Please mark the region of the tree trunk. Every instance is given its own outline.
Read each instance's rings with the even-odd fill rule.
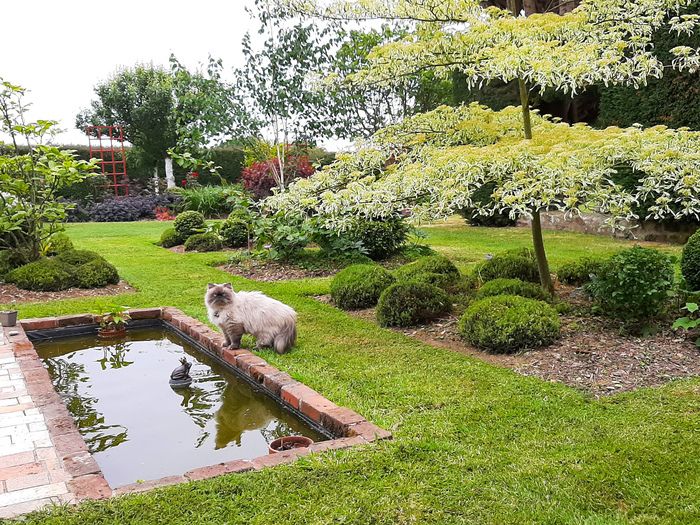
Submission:
[[[542,287],[553,295],[554,290],[543,240],[540,216],[540,210],[535,210],[532,214],[531,228],[533,240],[533,244],[540,276],[540,280]],[[526,84],[522,79],[518,80],[520,98],[523,117],[523,126],[525,139],[529,140],[532,139],[532,132],[529,105],[529,96]]]
[[[165,167],[166,185],[168,189],[172,189],[176,187],[174,175],[173,170],[173,162],[171,157],[167,156],[164,158],[165,163]]]
[[[159,183],[160,183],[159,179],[158,170],[158,165],[154,166],[153,176],[153,180],[154,190],[155,194],[159,194]]]

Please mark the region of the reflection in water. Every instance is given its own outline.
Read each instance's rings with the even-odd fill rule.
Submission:
[[[224,461],[252,458],[266,453],[268,443],[281,435],[300,434],[319,440],[323,438],[263,394],[253,391],[249,385],[193,350],[175,336],[160,330],[136,330],[120,343],[101,341],[91,336],[71,338],[35,345],[47,368],[58,391],[75,419],[80,431],[111,486],[116,487],[142,479],[153,479]],[[168,382],[170,373],[186,353],[193,362],[191,373],[194,381],[189,388],[171,389]]]

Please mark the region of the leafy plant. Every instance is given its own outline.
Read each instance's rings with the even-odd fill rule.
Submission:
[[[700,291],[700,229],[690,237],[683,249],[681,261],[681,269],[688,288],[694,291]]]
[[[689,315],[680,318],[675,321],[671,327],[675,330],[681,329],[689,331],[700,328],[700,309],[697,303],[687,303],[683,309],[687,311]],[[695,341],[696,346],[700,347],[700,336]]]
[[[280,158],[274,158],[256,162],[242,170],[242,179],[244,188],[252,193],[256,199],[262,199],[272,194],[272,188],[279,187],[279,173]],[[292,181],[301,178],[306,178],[312,175],[315,170],[306,156],[288,154],[285,158],[284,165],[284,179],[287,184]]]
[[[357,220],[350,230],[340,235],[347,238],[347,239],[361,244],[362,249],[361,251],[374,260],[382,260],[399,252],[406,242],[411,229],[408,225],[405,220],[399,217],[395,217],[384,220],[369,220],[363,219]]]
[[[495,353],[512,353],[524,348],[534,348],[551,344],[560,334],[560,321],[556,310],[545,302],[513,295],[500,295],[482,299],[471,304],[459,320],[459,333],[473,345]]]
[[[43,144],[55,131],[56,122],[45,120],[27,122],[27,106],[23,100],[25,89],[0,79],[0,135],[9,136],[10,144],[3,146],[4,153],[0,155],[0,250],[9,250],[24,264],[41,258],[43,248],[52,236],[62,229],[72,204],[59,200],[60,190],[84,181],[92,176],[96,167],[95,163],[78,160],[73,152]],[[18,145],[21,141],[27,145],[25,150],[20,150]]]
[[[116,329],[128,323],[131,319],[129,312],[128,313],[129,307],[116,305],[109,305],[109,308],[100,314],[100,327],[103,329]]]
[[[674,283],[674,272],[672,262],[667,255],[657,250],[636,246],[630,249],[622,251],[612,256],[593,281],[586,286],[586,290],[590,293],[605,314],[625,321],[629,323],[645,322],[662,313],[669,300]]]

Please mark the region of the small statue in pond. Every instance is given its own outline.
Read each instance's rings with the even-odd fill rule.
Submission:
[[[192,363],[188,362],[184,356],[180,360],[181,365],[174,370],[171,374],[170,379],[170,385],[175,387],[186,386],[190,386],[192,379],[189,373]]]

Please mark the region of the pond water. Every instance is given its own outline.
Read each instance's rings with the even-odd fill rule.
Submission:
[[[35,347],[49,372],[55,387],[73,416],[82,435],[111,487],[183,473],[191,469],[237,459],[249,459],[266,454],[268,443],[283,435],[304,435],[317,441],[325,438],[274,401],[202,354],[176,335],[161,329],[139,329],[128,333],[126,338],[117,342],[100,340],[94,335],[56,339],[48,342],[36,342]],[[184,354],[193,365],[190,371],[193,381],[190,387],[174,390],[169,385],[169,375]]]

